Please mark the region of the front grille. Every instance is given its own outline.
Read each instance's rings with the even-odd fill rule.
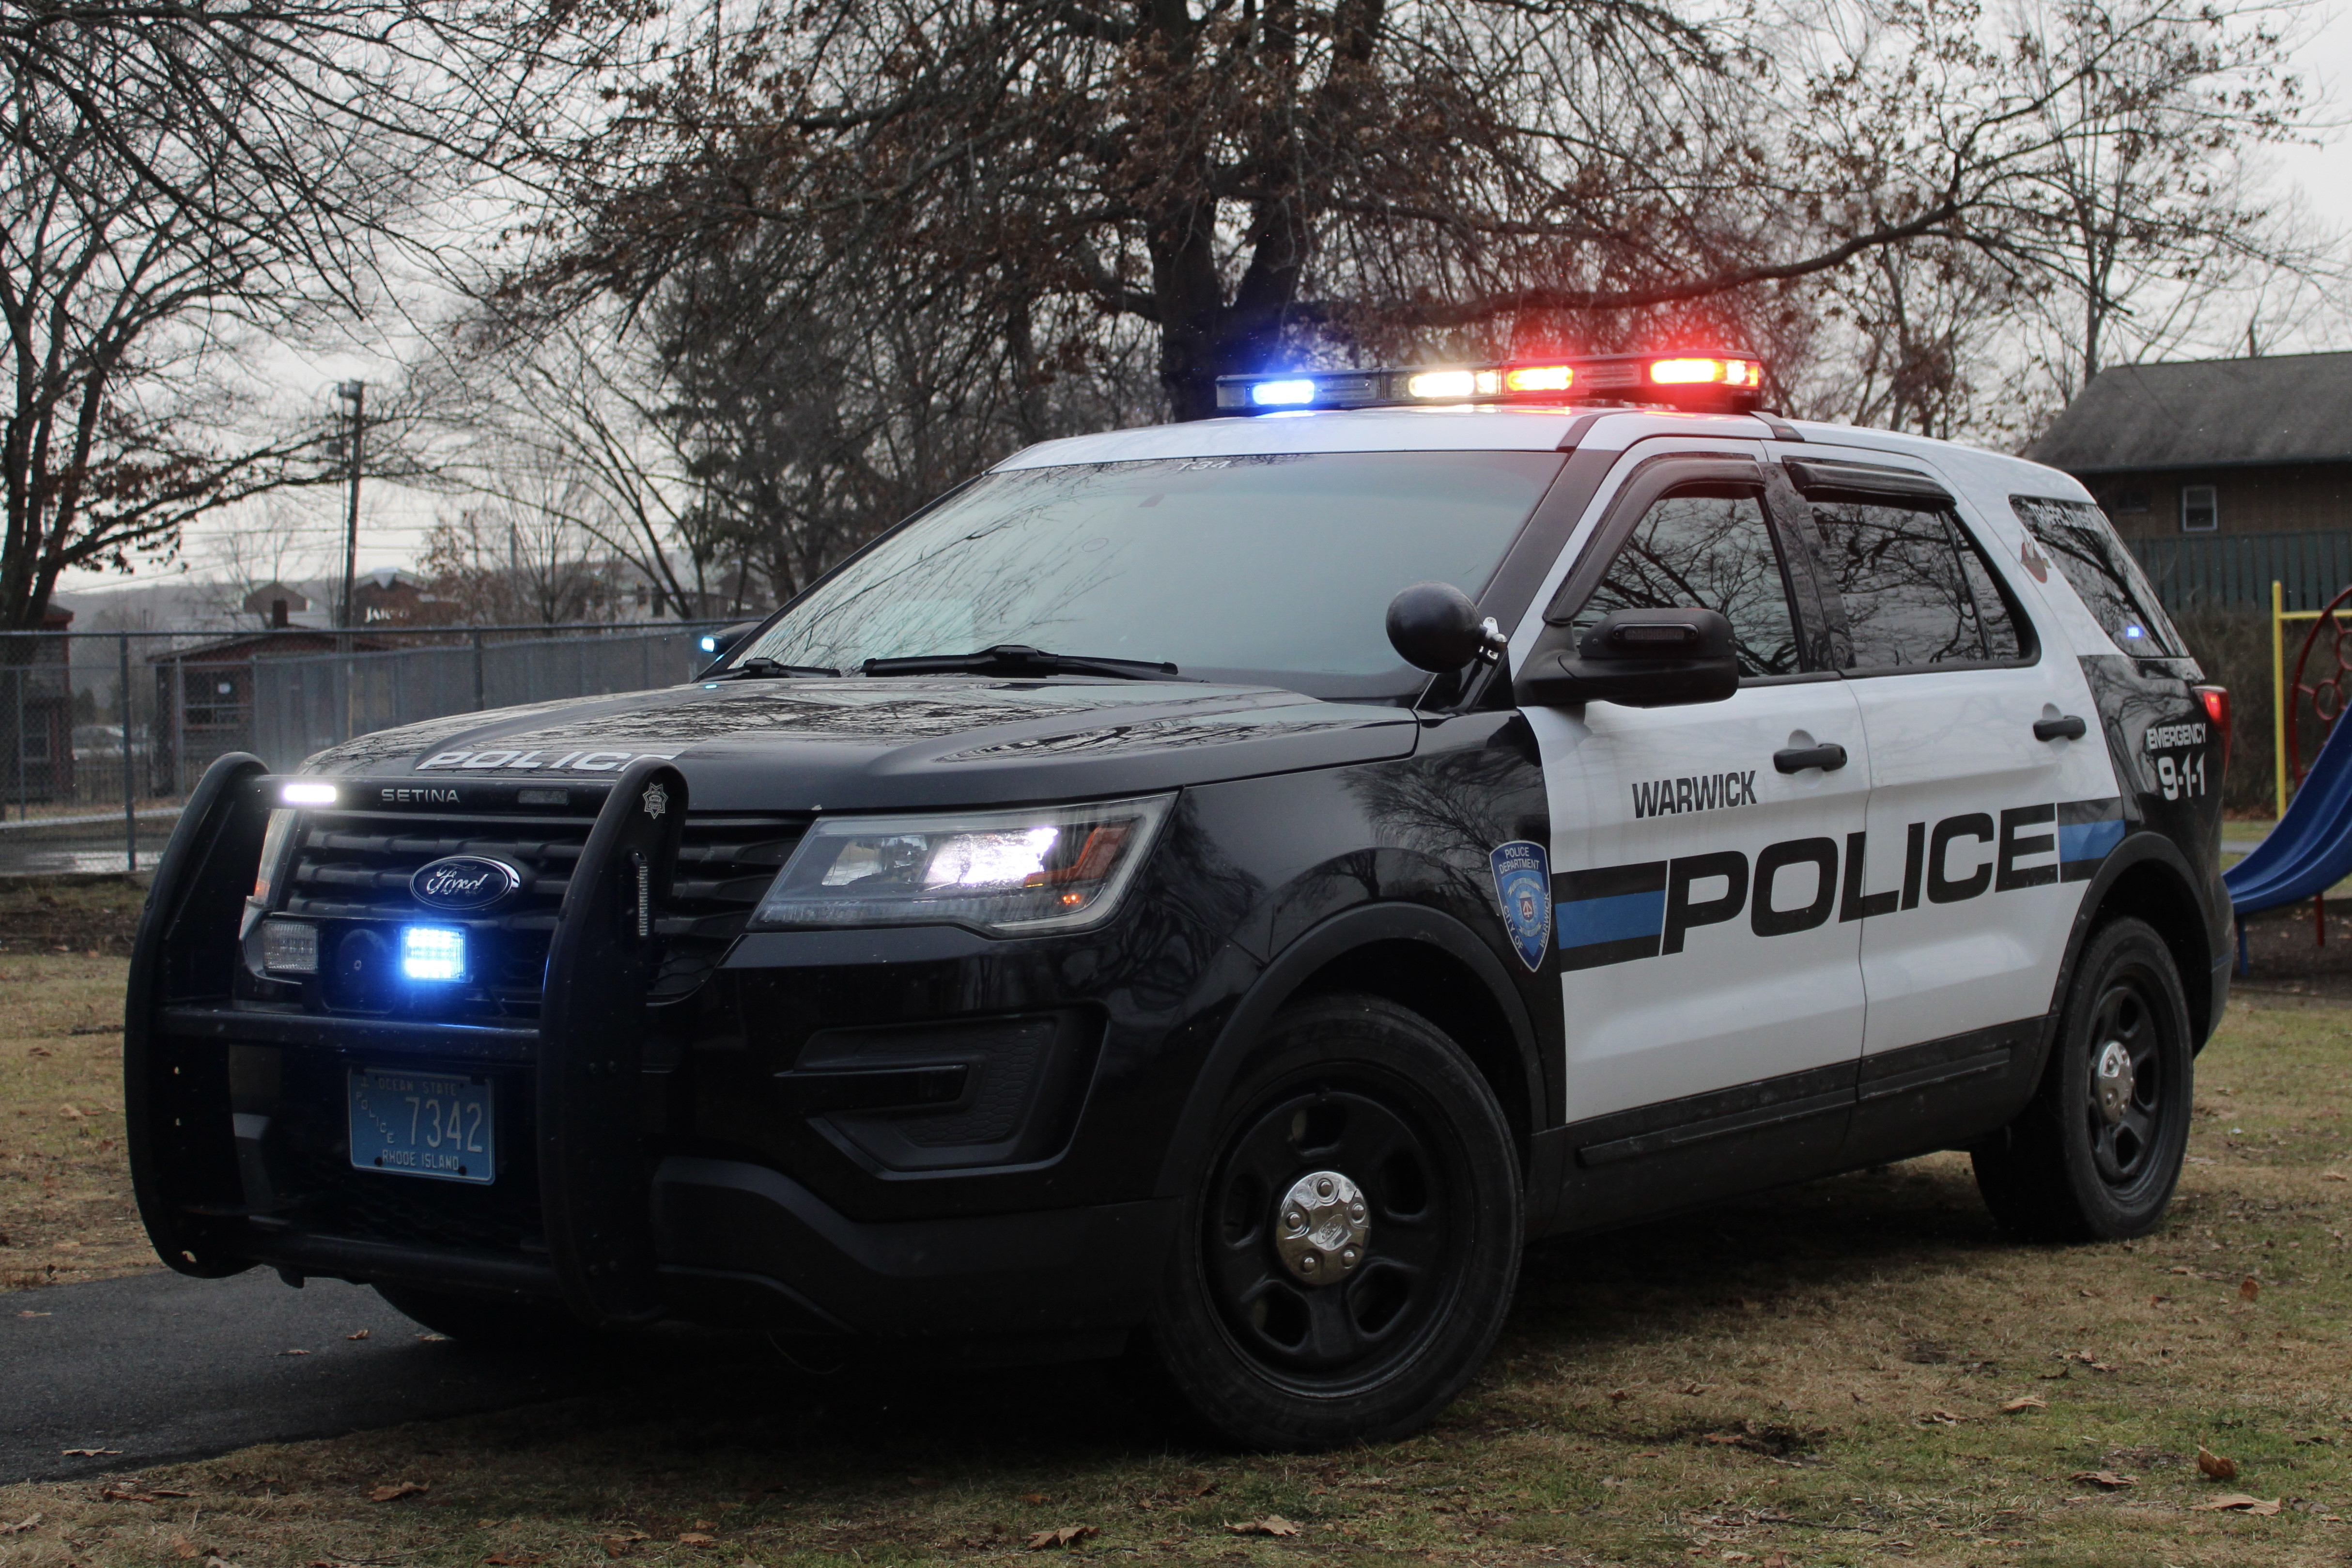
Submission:
[[[661,967],[648,996],[655,1003],[671,1001],[687,994],[701,984],[748,921],[755,904],[771,885],[809,825],[806,816],[688,814],[671,889],[655,929],[663,944]]]
[[[424,920],[467,928],[472,972],[469,981],[433,994],[432,1015],[481,1022],[536,1019],[550,945],[564,894],[591,830],[598,796],[586,796],[579,813],[476,815],[416,811],[312,810],[301,818],[280,912],[320,922],[320,976],[306,989],[306,1001],[323,1011],[378,1014],[414,1010],[421,1003],[387,986],[385,958],[402,923]],[[657,912],[656,931],[663,947],[652,1000],[671,1001],[693,990],[715,965],[807,826],[804,815],[688,814],[671,893]],[[435,860],[457,854],[506,861],[523,874],[523,889],[493,913],[457,915],[420,906],[409,889],[414,872]]]

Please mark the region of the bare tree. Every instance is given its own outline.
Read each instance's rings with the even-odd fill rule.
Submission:
[[[549,107],[530,88],[541,26],[449,0],[237,0],[195,7],[142,0],[0,0],[0,481],[7,509],[0,552],[0,626],[37,626],[61,573],[169,556],[189,520],[250,496],[341,479],[324,458],[325,421],[266,406],[247,374],[257,348],[357,321],[377,303],[382,265],[424,204],[455,197],[466,178],[498,162],[501,129]]]

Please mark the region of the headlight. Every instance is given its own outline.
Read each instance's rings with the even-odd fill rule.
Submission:
[[[811,828],[761,902],[752,923],[768,928],[953,923],[1006,935],[1076,930],[1108,920],[1143,860],[1174,799],[1173,795],[1070,806],[919,816],[822,819]]]

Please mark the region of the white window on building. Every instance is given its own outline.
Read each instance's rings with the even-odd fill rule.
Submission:
[[[2218,527],[2218,507],[2216,488],[2210,485],[2182,487],[2181,492],[2181,526],[2183,532],[2214,531]]]

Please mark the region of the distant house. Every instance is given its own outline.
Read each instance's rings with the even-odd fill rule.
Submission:
[[[292,616],[306,614],[310,608],[310,600],[297,589],[279,581],[273,580],[252,590],[242,602],[244,612],[261,617],[270,627],[284,628],[292,625]]]
[[[70,637],[34,637],[24,662],[0,666],[0,732],[16,731],[16,760],[0,776],[0,805],[11,802],[35,803],[73,798],[74,760]],[[45,614],[41,631],[60,634],[71,626],[73,611],[53,607]]]
[[[2315,607],[2352,580],[2352,352],[2113,367],[2094,377],[2026,455],[2081,479],[2101,503],[2173,604],[2267,604],[2272,579],[2285,583],[2291,607]]]

